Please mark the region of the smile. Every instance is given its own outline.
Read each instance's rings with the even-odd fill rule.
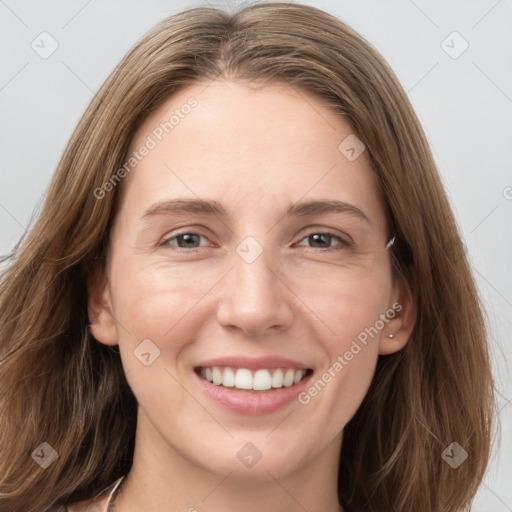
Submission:
[[[211,367],[200,367],[196,368],[196,373],[203,379],[217,386],[221,386],[246,391],[265,391],[290,387],[301,382],[312,370],[288,368],[282,368],[260,369],[252,370],[245,368],[241,368],[215,366]]]

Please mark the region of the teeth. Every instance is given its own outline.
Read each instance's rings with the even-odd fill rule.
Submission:
[[[259,370],[255,372],[253,380],[253,390],[267,390],[271,388],[271,376],[269,370]]]
[[[299,383],[302,379],[303,375],[301,371],[299,372],[294,372],[293,383],[294,384],[295,384]]]
[[[284,375],[283,384],[285,387],[289,387],[293,384],[295,373],[293,369],[288,369]]]
[[[224,371],[223,376],[222,385],[226,387],[234,387],[235,385],[235,375],[234,371],[230,368],[226,368]]]
[[[212,370],[213,378],[213,382],[215,385],[219,385],[222,384],[223,378],[223,376],[220,371],[219,368],[215,367]]]
[[[283,372],[281,369],[277,369],[274,373],[272,377],[271,386],[274,388],[279,388],[283,386],[283,379],[284,377]]]
[[[251,371],[247,369],[238,369],[235,376],[235,387],[239,389],[243,389],[248,390],[253,389],[253,379]]]
[[[247,390],[265,391],[274,388],[289,387],[300,382],[306,374],[306,370],[282,369],[279,368],[274,370],[262,369],[257,370],[253,373],[251,370],[242,368],[237,369],[229,368],[211,367],[213,368],[201,368],[200,373],[201,377],[213,384],[226,387],[234,387],[238,389]]]

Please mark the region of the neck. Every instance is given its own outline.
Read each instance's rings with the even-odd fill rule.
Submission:
[[[115,504],[115,512],[133,512],[143,510],[150,512],[184,512],[196,512],[206,509],[210,512],[224,512],[235,507],[246,512],[260,512],[267,509],[276,512],[303,512],[307,510],[322,510],[328,512],[340,512],[337,495],[337,477],[341,435],[336,437],[317,457],[291,472],[277,468],[272,471],[264,471],[260,469],[259,473],[239,473],[236,463],[232,469],[218,471],[209,469],[210,464],[205,454],[205,464],[195,464],[171,447],[153,428],[147,417],[139,412],[133,466],[125,479]]]

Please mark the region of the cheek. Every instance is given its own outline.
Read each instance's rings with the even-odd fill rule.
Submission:
[[[205,309],[205,295],[213,289],[224,271],[220,268],[220,274],[210,268],[183,271],[183,265],[172,265],[165,261],[145,262],[143,256],[127,256],[113,259],[110,275],[113,294],[114,312],[117,320],[120,352],[127,379],[141,403],[145,402],[144,393],[150,393],[148,404],[154,399],[153,393],[157,391],[158,396],[162,391],[162,382],[166,387],[167,396],[171,397],[176,406],[181,394],[176,382],[184,377],[189,367],[189,350],[194,344],[204,320],[214,314],[211,308]]]
[[[147,337],[154,338],[155,343],[164,343],[165,339],[172,338],[172,331],[180,328],[179,323],[183,317],[190,313],[197,302],[211,286],[210,281],[214,282],[212,276],[199,276],[189,272],[185,273],[177,266],[157,264],[145,265],[137,265],[137,258],[128,258],[117,263],[112,270],[112,283],[115,290],[114,304],[118,321],[126,328],[119,333],[121,339],[128,337],[134,338]]]
[[[111,284],[113,291],[113,305],[118,327],[119,347],[126,376],[140,403],[152,403],[159,392],[176,398],[176,391],[172,378],[166,371],[174,375],[176,364],[192,336],[188,336],[182,321],[197,300],[195,288],[178,276],[178,272],[137,265],[137,257],[117,259],[111,268]]]
[[[190,282],[176,269],[139,265],[136,257],[117,259],[111,268],[111,285],[114,292],[113,303],[118,326],[119,346],[126,378],[140,405],[148,413],[162,406],[162,396],[169,410],[180,410],[185,406],[186,396],[178,383],[182,377],[178,372],[179,362],[183,360],[183,355],[194,338],[193,327],[193,306],[204,292],[204,288]]]
[[[385,312],[386,303],[379,294],[374,292],[375,288],[371,285],[368,289],[360,288],[352,293],[347,290],[338,297],[337,306],[331,305],[330,312],[336,335],[330,343],[330,353],[336,352],[336,355],[341,355],[348,351],[359,354],[357,346],[362,347],[361,353],[377,352],[382,326],[379,316]],[[347,354],[349,360],[351,355]]]
[[[378,356],[379,341],[385,324],[381,319],[387,308],[387,294],[391,284],[384,278],[378,281],[375,278],[332,288],[317,299],[314,307],[323,314],[323,318],[330,332],[323,337],[321,342],[327,356],[323,365],[319,368],[310,385],[299,398],[299,402],[309,409],[313,422],[320,428],[324,428],[328,435],[334,436],[350,419],[355,413],[365,396],[373,377]]]
[[[357,340],[368,347],[377,343],[370,343],[378,339],[383,327],[379,317],[386,312],[392,288],[391,277],[383,273],[369,276],[365,279],[348,282],[341,282],[324,281],[313,294],[311,288],[303,288],[299,292],[311,311],[313,311],[323,326],[325,334],[322,338],[322,342],[326,347],[331,355],[339,355],[350,349],[352,340]],[[378,332],[374,331],[376,326]]]

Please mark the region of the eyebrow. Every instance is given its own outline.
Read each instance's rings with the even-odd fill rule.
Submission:
[[[218,216],[222,218],[228,217],[228,213],[222,204],[214,200],[192,199],[173,199],[158,202],[151,206],[142,216],[143,221],[153,216],[192,213]],[[296,203],[289,205],[285,215],[293,217],[308,217],[325,213],[346,213],[359,218],[365,221],[371,225],[372,223],[363,211],[356,206],[346,202],[338,200],[314,200],[310,201]]]

